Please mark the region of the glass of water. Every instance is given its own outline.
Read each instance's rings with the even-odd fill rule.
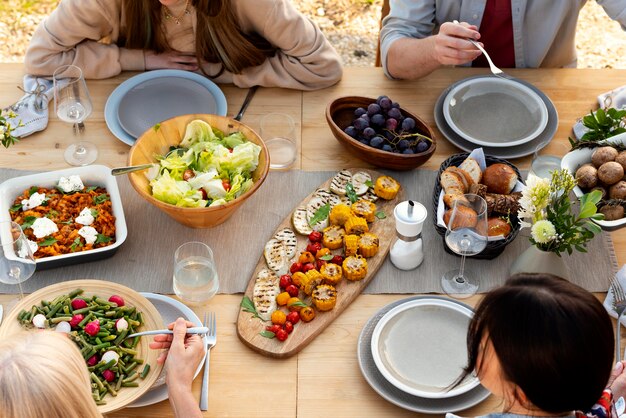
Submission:
[[[296,134],[294,122],[290,115],[279,113],[271,113],[262,117],[260,123],[260,134],[268,150],[270,161],[270,169],[285,169],[291,166],[295,162],[297,155]]]
[[[60,120],[73,124],[73,129],[74,135],[82,136],[85,130],[84,121],[92,112],[92,104],[83,74],[81,69],[74,65],[65,65],[56,69],[53,75],[55,112]],[[64,152],[64,156],[67,163],[74,166],[81,166],[90,164],[96,160],[98,153],[96,146],[92,143],[80,140],[70,145]]]
[[[213,252],[209,246],[201,242],[188,242],[178,247],[174,256],[174,265],[173,288],[176,295],[186,302],[194,304],[205,302],[212,298],[217,292],[219,288],[219,284],[218,275],[214,260]]]
[[[561,158],[556,156],[548,155],[538,155],[533,158],[531,163],[531,167],[529,171],[529,175],[533,174],[538,177],[550,180],[552,176],[552,172],[556,170],[560,170],[561,166]]]
[[[0,282],[6,284],[18,286],[20,298],[24,298],[21,283],[27,280],[33,275],[36,265],[33,253],[33,245],[36,249],[37,244],[27,239],[22,230],[20,225],[11,221],[0,222]]]

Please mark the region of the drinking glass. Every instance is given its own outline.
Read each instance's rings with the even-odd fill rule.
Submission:
[[[270,169],[285,169],[292,165],[295,161],[297,156],[297,148],[295,140],[295,125],[293,120],[290,115],[279,113],[271,113],[262,117],[260,123],[260,135],[263,139],[268,150],[270,159]]]
[[[556,156],[548,155],[538,155],[533,158],[530,169],[528,175],[533,174],[538,177],[550,180],[552,177],[552,172],[561,168],[561,158]]]
[[[74,135],[81,137],[84,135],[84,121],[92,112],[92,104],[83,74],[81,69],[74,65],[65,65],[56,69],[53,75],[55,112],[60,120],[73,124],[73,129]],[[75,166],[81,166],[90,164],[96,160],[98,153],[96,146],[92,143],[79,139],[79,141],[70,145],[64,152],[65,161],[69,164]]]
[[[479,287],[479,281],[477,276],[470,272],[465,271],[465,257],[478,254],[485,249],[488,239],[487,210],[487,202],[481,197],[474,194],[465,194],[463,199],[458,199],[454,202],[450,219],[448,223],[445,238],[446,245],[455,253],[461,255],[460,269],[446,272],[441,279],[441,284],[445,293],[456,298],[467,298],[476,293]]]
[[[175,265],[174,263],[173,287],[175,294],[188,303],[197,304],[208,301],[216,294],[219,288],[219,284],[218,275],[214,260],[213,253],[210,247],[201,242],[188,242],[178,247],[174,256]]]
[[[2,221],[0,225],[0,282],[12,285],[17,285],[19,289],[20,299],[23,298],[23,293],[21,283],[29,279],[34,273],[36,264],[31,247],[19,224],[11,221]]]

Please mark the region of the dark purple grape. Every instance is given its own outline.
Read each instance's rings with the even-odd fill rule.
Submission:
[[[391,145],[387,144],[386,144],[384,145],[383,145],[382,149],[383,151],[392,152],[393,149],[392,149]]]
[[[381,127],[385,126],[385,117],[381,114],[377,113],[372,116],[371,117],[370,121],[372,125],[379,127]]]
[[[381,108],[378,104],[374,103],[373,103],[369,105],[367,109],[367,113],[370,117],[381,112]]]
[[[376,133],[374,129],[370,127],[368,127],[363,130],[363,136],[367,139],[371,139],[374,135],[375,137]]]
[[[387,97],[382,97],[378,102],[379,106],[385,111],[387,111],[391,109],[392,107],[392,101]]]
[[[388,96],[384,95],[382,95],[377,98],[376,103],[380,105],[381,100],[386,99],[388,99]]]
[[[384,140],[383,138],[379,136],[374,136],[370,141],[370,146],[380,149],[383,146]]]
[[[392,108],[396,108],[399,109],[400,107],[399,103],[397,102],[393,102],[392,104]]]
[[[402,129],[406,131],[411,131],[416,128],[416,123],[414,119],[407,117],[402,122]]]
[[[354,120],[353,124],[356,129],[360,131],[362,131],[366,128],[369,127],[369,121],[362,118],[358,118]]]
[[[398,150],[403,151],[408,148],[409,144],[409,143],[407,140],[403,139],[399,141],[396,146]]]
[[[353,138],[356,138],[358,134],[357,129],[353,126],[348,126],[348,127],[344,129],[344,132]]]
[[[354,116],[357,118],[367,113],[367,110],[361,107],[358,107],[354,112]]]
[[[399,109],[395,108],[391,108],[387,113],[387,115],[389,118],[393,118],[397,120],[399,120],[402,116],[402,115]]]
[[[369,147],[369,140],[364,138],[362,138],[358,139],[359,142],[365,145],[368,145]]]
[[[369,123],[370,122],[370,118],[369,115],[365,114],[364,114],[360,116],[360,118],[365,120]]]
[[[384,134],[385,138],[389,141],[393,141],[395,138],[395,134],[393,132],[389,131],[385,131]]]
[[[414,153],[413,149],[409,148],[408,148],[403,151],[402,150],[402,154],[414,154]]]
[[[429,145],[426,141],[422,141],[418,143],[416,147],[416,151],[419,153],[426,151],[429,147]]]
[[[398,122],[397,120],[393,118],[389,118],[388,120],[387,118],[385,125],[386,129],[393,131],[397,130]]]

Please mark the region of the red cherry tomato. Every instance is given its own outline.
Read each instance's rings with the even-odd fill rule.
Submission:
[[[291,265],[290,270],[290,271],[293,275],[294,273],[302,271],[302,267],[303,267],[302,263],[296,262]]]
[[[344,258],[340,255],[335,255],[330,261],[330,262],[338,265],[342,265]]]
[[[275,336],[280,342],[285,341],[288,337],[288,333],[287,331],[283,329],[279,329],[275,334]]]
[[[280,280],[279,285],[281,289],[284,289],[293,284],[292,279],[290,275],[282,275],[280,278]]]
[[[317,252],[318,251],[322,249],[322,244],[319,242],[314,242],[307,245],[306,250],[307,251],[311,252],[312,254],[316,254]]]
[[[202,188],[200,190],[202,195],[202,199],[205,200],[209,199],[208,198],[208,195],[206,191]]]
[[[229,180],[225,179],[223,181],[222,179],[222,184],[225,190],[228,191],[229,191],[231,187],[230,182]]]
[[[299,290],[298,289],[295,285],[291,284],[285,288],[285,291],[292,297],[297,297],[298,295]]]
[[[321,268],[325,263],[326,265],[326,261],[322,260],[317,260],[316,263],[316,268],[319,272],[321,269]]]
[[[290,334],[293,330],[294,327],[292,323],[288,321],[284,324],[284,330],[288,333]]]
[[[312,231],[309,235],[309,240],[313,243],[322,241],[322,233],[318,231]]]
[[[288,314],[287,315],[287,323],[295,324],[299,322],[300,318],[299,312],[295,311],[293,311]]]
[[[305,273],[310,270],[316,269],[315,268],[315,266],[311,263],[305,263],[302,267],[302,272]]]
[[[277,324],[273,324],[275,325],[265,327],[267,328],[266,329],[266,330],[274,333],[274,334],[278,333],[276,332],[281,329],[281,326]]]

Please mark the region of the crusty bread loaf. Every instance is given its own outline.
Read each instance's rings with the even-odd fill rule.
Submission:
[[[446,193],[449,193],[449,190],[454,189],[460,189],[463,194],[467,190],[461,174],[456,173],[446,169],[441,174],[440,180],[440,184]]]
[[[456,200],[461,200],[464,202],[469,203],[465,197],[463,193],[462,193],[457,189],[452,189],[452,191],[453,192],[444,194],[443,201],[444,199],[444,204],[449,208],[451,208]]]
[[[468,191],[471,185],[475,184],[474,180],[470,174],[464,170],[458,167],[454,166],[450,166],[447,170],[449,170],[460,175],[464,181],[466,185],[466,191]]]
[[[487,186],[489,193],[502,194],[507,194],[511,193],[515,186],[518,179],[514,169],[507,164],[497,163],[487,167],[483,175],[483,184]]]
[[[475,159],[467,157],[459,167],[461,169],[465,171],[470,176],[474,183],[480,183],[483,175],[482,171],[478,163]]]

